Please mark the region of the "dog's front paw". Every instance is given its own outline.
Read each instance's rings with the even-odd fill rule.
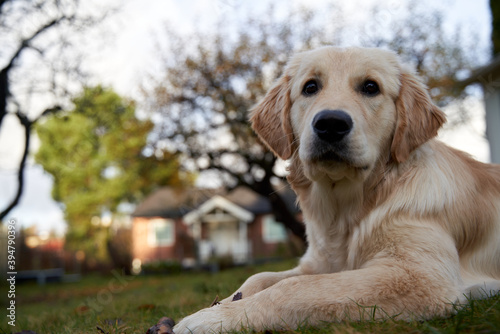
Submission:
[[[177,334],[206,333],[220,333],[229,330],[227,322],[223,318],[221,314],[220,309],[222,305],[215,305],[213,307],[201,310],[181,320],[174,328],[174,333]]]
[[[181,320],[174,328],[174,334],[207,333],[224,333],[231,332],[247,328],[254,330],[260,330],[273,325],[271,320],[276,317],[272,309],[272,304],[267,303],[269,298],[255,298],[255,296],[247,298],[238,293],[233,296],[233,302],[217,304],[212,307],[201,310]]]

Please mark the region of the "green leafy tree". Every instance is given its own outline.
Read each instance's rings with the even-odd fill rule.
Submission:
[[[86,88],[81,96],[74,100],[74,110],[55,114],[35,127],[42,144],[35,157],[37,163],[41,164],[45,170],[53,176],[54,182],[52,193],[53,198],[64,205],[65,218],[68,224],[67,244],[71,250],[81,249],[90,260],[105,260],[107,256],[106,243],[108,230],[98,223],[102,213],[116,213],[119,205],[123,203],[135,203],[140,200],[155,187],[166,185],[180,186],[185,182],[181,175],[177,156],[163,149],[153,149],[148,147],[147,138],[154,125],[150,120],[137,119],[134,102],[126,101],[110,89],[99,87]]]

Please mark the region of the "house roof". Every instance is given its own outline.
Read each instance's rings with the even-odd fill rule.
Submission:
[[[271,204],[268,198],[264,197],[245,186],[241,186],[236,188],[228,193],[220,189],[206,189],[194,188],[181,190],[168,187],[161,188],[154,192],[149,196],[137,207],[131,216],[138,217],[153,217],[176,218],[181,217],[199,207],[213,197],[218,195],[235,204],[245,210],[253,214],[263,214],[272,212]],[[292,212],[298,212],[298,208],[295,204],[296,196],[289,186],[282,186],[277,191],[285,201],[287,205]]]
[[[263,196],[244,186],[236,188],[225,196],[228,200],[255,214],[263,214],[271,212],[272,210],[271,204],[268,198]],[[296,213],[299,211],[296,203],[296,196],[295,194],[288,184],[281,184],[276,191],[283,199],[291,212]]]
[[[268,199],[258,194],[252,190],[245,186],[241,186],[236,188],[229,193],[224,197],[228,200],[250,212],[254,214],[258,214],[269,213],[271,210],[271,205]]]
[[[135,217],[153,217],[176,218],[181,217],[196,208],[205,201],[222,191],[219,189],[203,189],[197,188],[179,189],[168,187],[162,187],[155,191],[150,195],[141,203],[140,203],[132,214]]]

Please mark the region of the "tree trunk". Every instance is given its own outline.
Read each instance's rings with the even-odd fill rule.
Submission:
[[[285,201],[282,197],[273,187],[270,181],[270,177],[265,177],[263,180],[251,186],[254,191],[269,199],[276,221],[280,222],[289,230],[307,245],[305,226],[303,223],[297,220],[293,212],[291,212]]]

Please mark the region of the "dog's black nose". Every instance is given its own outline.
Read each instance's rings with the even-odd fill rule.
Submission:
[[[343,111],[339,110],[324,110],[315,115],[313,119],[312,124],[314,131],[320,139],[330,142],[337,142],[341,140],[352,130],[353,124],[352,118],[348,114]]]

